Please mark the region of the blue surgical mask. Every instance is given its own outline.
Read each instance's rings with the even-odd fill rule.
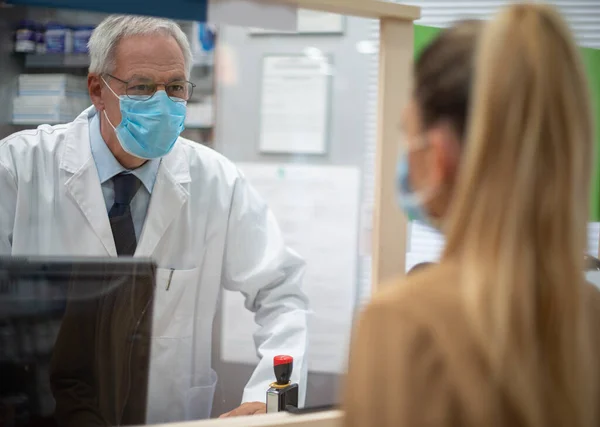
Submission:
[[[104,110],[105,116],[115,132],[118,140],[125,151],[133,156],[143,159],[154,159],[162,157],[170,152],[184,128],[184,124],[186,113],[186,102],[176,102],[171,100],[164,91],[157,91],[152,98],[145,100],[138,100],[125,96],[117,96],[107,83],[107,86],[119,100],[122,119],[120,124],[116,127],[111,123]]]
[[[410,181],[409,163],[408,152],[403,152],[397,164],[397,172],[396,183],[397,195],[399,204],[410,220],[416,220],[424,223],[428,225],[433,226],[429,216],[426,211],[424,204],[426,202],[425,198],[414,190]]]

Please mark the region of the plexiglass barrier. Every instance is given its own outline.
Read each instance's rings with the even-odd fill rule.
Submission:
[[[86,12],[14,7],[0,9],[0,74],[0,256],[4,257],[0,267],[0,365],[3,379],[0,389],[0,420],[20,426],[102,422],[110,425],[178,421],[265,412],[266,392],[275,380],[274,356],[293,356],[292,382],[299,384],[298,407],[337,405],[354,316],[371,292],[373,219],[375,200],[379,58],[379,20],[300,9],[294,31],[178,22],[183,34],[169,22],[115,19],[96,30],[91,61],[87,48],[91,33],[107,16]],[[38,285],[40,290],[27,297],[45,307],[50,294],[59,302],[50,322],[30,313],[26,323],[7,307]],[[113,262],[118,255],[134,269],[122,273],[123,289],[115,292]],[[91,280],[97,293],[84,304],[78,296]],[[45,272],[58,262],[70,266],[50,280]],[[151,269],[151,281],[139,277],[139,264]],[[44,366],[38,364],[37,347],[45,348]],[[36,280],[24,278],[28,269],[39,269]]]

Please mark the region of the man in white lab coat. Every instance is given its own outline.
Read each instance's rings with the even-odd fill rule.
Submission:
[[[209,418],[217,377],[211,366],[211,333],[220,287],[242,293],[260,328],[254,337],[261,360],[245,389],[241,406],[228,415],[246,415],[265,412],[265,393],[273,379],[272,356],[287,353],[295,358],[294,378],[306,390],[307,300],[300,287],[304,266],[303,261],[284,245],[282,235],[270,210],[231,162],[210,149],[179,137],[193,85],[188,80],[192,57],[186,36],[173,21],[138,17],[108,17],[95,31],[89,43],[91,61],[88,86],[93,105],[71,123],[23,131],[0,141],[0,255],[111,256],[133,255],[153,258],[158,265],[152,336],[147,422],[157,422]]]

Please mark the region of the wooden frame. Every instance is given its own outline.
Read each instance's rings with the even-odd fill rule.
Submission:
[[[346,15],[377,19],[391,19],[408,23],[420,18],[420,8],[415,6],[391,3],[387,1],[373,0],[263,0],[266,2],[277,4],[287,4],[295,6],[299,8],[317,10]]]
[[[389,282],[394,277],[405,274],[407,231],[407,219],[398,209],[396,191],[396,172],[401,136],[399,124],[402,109],[409,99],[411,83],[414,43],[413,27],[412,22],[402,21],[392,18],[383,18],[380,24],[379,81],[378,132],[376,150],[376,165],[375,200],[373,224],[372,275],[373,291]]]

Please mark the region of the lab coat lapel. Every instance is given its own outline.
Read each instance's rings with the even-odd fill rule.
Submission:
[[[179,140],[175,145],[173,151],[162,159],[158,172],[141,238],[136,251],[136,256],[151,257],[157,245],[175,218],[179,215],[182,208],[189,198],[189,193],[186,185],[191,181],[188,162],[184,144]]]
[[[116,249],[107,213],[96,166],[91,151],[89,135],[89,117],[94,113],[95,109],[91,107],[85,111],[71,124],[66,136],[66,147],[60,164],[61,169],[72,175],[65,181],[65,187],[89,223],[91,227],[102,243],[110,256],[117,256]],[[80,230],[73,230],[73,233],[80,233]]]

